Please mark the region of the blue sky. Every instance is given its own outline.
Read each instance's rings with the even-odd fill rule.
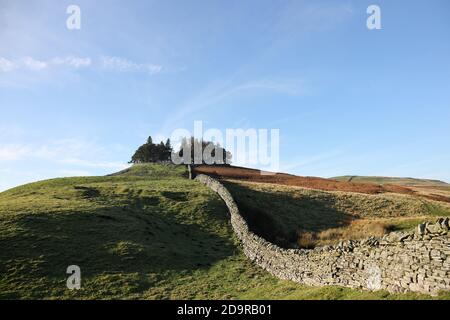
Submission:
[[[123,168],[133,152],[148,136],[167,137],[176,128],[192,129],[194,120],[203,120],[205,128],[280,128],[280,150],[281,170],[297,174],[328,177],[343,174],[405,176],[450,180],[450,4],[447,0],[389,1],[265,1],[201,0],[189,1],[81,1],[44,1],[0,0],[0,191],[30,181],[62,176],[107,174]],[[66,29],[66,9],[71,3],[81,7],[81,30]],[[381,8],[382,30],[367,30],[367,6],[377,4]]]

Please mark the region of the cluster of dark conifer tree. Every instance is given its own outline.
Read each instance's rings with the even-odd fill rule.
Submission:
[[[184,164],[208,164],[223,165],[230,164],[232,156],[230,152],[226,150],[218,144],[211,142],[198,140],[193,137],[189,138],[183,138],[181,144],[180,148],[177,152],[173,150],[170,139],[167,139],[165,144],[162,140],[159,144],[155,144],[150,136],[145,144],[141,145],[135,152],[132,157],[130,163],[142,163],[167,162],[172,160],[172,154],[175,153],[179,159],[181,157]],[[186,150],[190,150],[190,154],[185,154]]]

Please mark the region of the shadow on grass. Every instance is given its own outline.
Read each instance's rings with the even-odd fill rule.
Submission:
[[[227,187],[235,199],[241,213],[246,220],[251,230],[263,238],[284,248],[290,248],[297,247],[298,234],[306,232],[318,232],[333,228],[347,226],[355,217],[341,211],[337,210],[333,207],[332,199],[316,199],[308,197],[295,197],[289,194],[278,192],[266,192],[250,189],[244,186],[230,182],[224,182]]]
[[[18,231],[16,235],[3,239],[2,248],[10,248],[0,252],[0,258],[3,263],[0,267],[0,273],[11,273],[14,266],[26,272],[33,272],[33,277],[66,278],[66,268],[70,265],[77,265],[81,268],[83,277],[94,277],[102,274],[127,273],[155,273],[186,270],[191,271],[201,268],[207,268],[217,261],[234,254],[236,248],[229,238],[200,224],[184,220],[172,212],[165,210],[163,206],[146,206],[140,202],[136,202],[132,205],[90,211],[55,214],[43,213],[24,215],[16,220],[15,224]],[[210,217],[219,227],[227,222],[226,215],[220,216],[221,209],[216,211],[220,212]],[[39,261],[38,267],[32,268],[25,263],[21,265],[19,261]],[[211,207],[216,207],[221,204],[212,199]]]

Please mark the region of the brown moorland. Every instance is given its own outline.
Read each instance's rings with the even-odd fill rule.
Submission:
[[[399,185],[387,184],[382,185],[378,184],[341,181],[330,179],[315,177],[305,177],[282,173],[276,173],[264,174],[261,170],[234,166],[223,165],[223,166],[198,165],[193,167],[194,174],[206,174],[222,180],[230,179],[247,181],[251,182],[268,183],[292,186],[296,186],[313,189],[328,191],[340,191],[370,194],[395,193],[400,194],[415,195],[423,198],[450,203],[450,197],[440,194],[420,193],[409,187]]]

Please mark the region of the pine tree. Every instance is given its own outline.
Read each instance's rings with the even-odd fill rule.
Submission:
[[[203,159],[203,155],[205,152],[210,153],[211,160],[217,165],[222,164],[230,164],[232,156],[230,152],[226,150],[217,143],[204,141],[192,138],[183,138],[181,142],[181,147],[178,152],[179,156],[183,157],[184,163],[187,164],[194,164],[196,159],[194,152],[196,150],[201,153],[197,155],[198,157],[197,162],[205,163],[205,159]],[[142,163],[170,161],[173,150],[170,139],[167,139],[165,143],[162,141],[158,144],[154,144],[151,136],[149,136],[146,143],[140,146],[132,156],[130,163]],[[216,151],[223,155],[220,159],[216,159]],[[186,150],[190,150],[190,158],[187,153],[185,158],[183,152]]]

